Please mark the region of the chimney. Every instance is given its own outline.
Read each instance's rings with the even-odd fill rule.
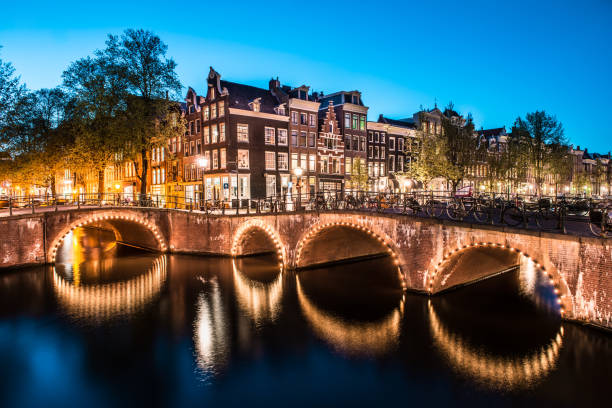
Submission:
[[[577,149],[575,150],[581,150],[580,147],[580,145],[577,145]]]
[[[278,78],[278,76],[276,79],[272,78],[269,82],[269,90],[274,93],[276,90],[280,88],[280,82]]]

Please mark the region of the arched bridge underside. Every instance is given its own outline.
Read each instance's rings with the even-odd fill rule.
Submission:
[[[568,236],[493,226],[474,225],[386,214],[370,214],[347,212],[264,215],[211,216],[183,211],[156,209],[118,209],[109,209],[64,211],[7,217],[0,220],[0,268],[54,261],[56,252],[65,236],[74,228],[91,224],[111,229],[119,241],[162,252],[241,256],[265,253],[276,253],[282,268],[300,269],[354,259],[388,256],[392,258],[405,288],[433,295],[451,288],[491,276],[528,261],[554,286],[561,312],[565,318],[579,320],[612,328],[612,242],[595,238]]]

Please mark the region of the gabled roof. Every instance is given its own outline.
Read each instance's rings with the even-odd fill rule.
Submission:
[[[221,80],[220,83],[222,89],[227,89],[228,93],[228,107],[248,110],[252,110],[249,104],[259,97],[260,99],[260,112],[275,114],[276,113],[274,109],[278,104],[277,100],[270,91],[265,89],[256,87],[223,80]]]
[[[506,132],[505,126],[500,128],[486,129],[482,129],[477,131],[478,135],[486,137],[486,138],[500,136],[505,134]]]
[[[378,123],[382,123],[394,126],[412,129],[416,129],[416,124],[415,124],[413,119],[412,118],[400,119],[393,119],[387,118],[380,114],[378,119]]]

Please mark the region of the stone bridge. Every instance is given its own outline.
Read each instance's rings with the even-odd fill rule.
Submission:
[[[388,255],[394,259],[400,281],[405,289],[431,295],[505,271],[521,263],[529,263],[549,281],[558,297],[559,310],[564,318],[612,328],[612,241],[493,226],[458,223],[400,215],[341,211],[336,212],[214,216],[178,210],[135,208],[102,208],[62,211],[0,218],[0,268],[55,262],[57,252],[68,233],[78,227],[93,225],[112,230],[118,241],[161,252],[237,256],[276,252],[281,266],[286,269],[301,269],[348,260]]]

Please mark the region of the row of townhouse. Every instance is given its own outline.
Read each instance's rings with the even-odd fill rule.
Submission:
[[[200,95],[190,87],[181,106],[187,124],[184,136],[170,139],[166,148],[154,148],[149,155],[150,167],[147,177],[150,194],[194,202],[202,199],[235,202],[240,200],[300,194],[311,196],[319,192],[333,193],[359,190],[396,192],[419,187],[406,173],[412,162],[418,158],[420,134],[441,134],[443,117],[458,125],[465,125],[465,119],[455,111],[447,109],[443,112],[436,106],[430,110],[422,110],[405,119],[393,119],[380,115],[376,121],[368,121],[368,110],[359,91],[341,91],[325,95],[321,92],[311,92],[308,86],[291,87],[280,83],[278,78],[270,80],[267,89],[224,80],[211,66],[206,82],[206,92]],[[608,194],[612,175],[612,160],[607,156],[587,153],[579,148],[570,151],[575,159],[573,171],[564,191],[581,192],[586,180],[596,181],[588,185],[589,193]],[[123,193],[127,196],[136,195],[141,189],[133,163],[119,161],[117,165],[108,167],[104,173],[104,192]],[[97,173],[86,174],[80,181],[68,171],[58,179],[61,192],[81,192],[98,192]],[[477,131],[476,136],[482,138],[491,153],[503,149],[508,137],[505,127]],[[475,162],[464,184],[482,187],[489,178],[487,164]],[[444,180],[434,180],[429,187],[437,191],[449,188]],[[528,181],[521,192],[528,192]],[[506,191],[505,186],[497,186],[499,191]]]
[[[207,80],[206,94],[199,95],[192,87],[188,89],[183,107],[186,123],[185,136],[169,141],[168,152],[153,151],[151,193],[182,197],[186,200],[197,201],[201,199],[230,201],[301,193],[310,196],[320,192],[343,192],[367,188],[373,190],[397,190],[401,188],[400,178],[405,169],[408,146],[415,146],[416,126],[413,121],[393,121],[381,116],[378,122],[367,122],[368,110],[359,91],[343,91],[326,95],[310,91],[308,86],[291,87],[281,84],[278,79],[271,79],[267,89],[222,80],[221,75],[211,67]],[[354,174],[367,174],[367,185],[359,185]]]

